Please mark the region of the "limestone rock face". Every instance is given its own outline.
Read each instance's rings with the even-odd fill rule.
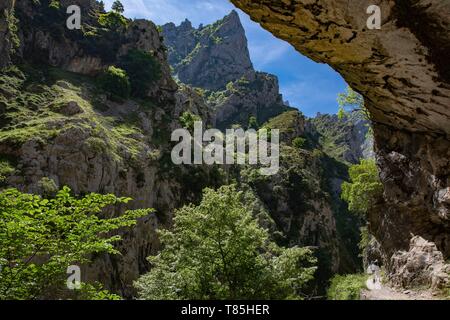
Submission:
[[[272,117],[276,116],[289,109],[284,103],[280,93],[278,80],[276,76],[254,70],[250,59],[247,43],[247,39],[238,14],[233,10],[228,16],[208,26],[201,26],[197,29],[193,28],[191,23],[187,20],[177,27],[172,23],[167,24],[162,27],[165,45],[169,48],[169,61],[180,81],[187,84],[204,89],[207,102],[215,115],[215,123],[217,128],[224,130],[236,125],[246,128],[251,117],[255,117],[260,126]]]
[[[410,248],[409,251],[404,251],[397,253],[391,258],[392,266],[392,272],[390,279],[394,285],[401,287],[407,287],[428,286],[435,290],[443,289],[450,284],[450,265],[446,264],[443,256],[434,243],[428,241],[418,236],[411,238]]]
[[[214,111],[217,128],[224,130],[230,128],[236,124],[246,128],[248,126],[250,117],[255,117],[260,126],[270,119],[290,109],[283,102],[282,96],[279,92],[279,85],[277,77],[266,73],[251,71],[235,82],[225,90],[213,93],[208,97],[207,103]]]
[[[157,213],[139,220],[137,227],[123,231],[123,239],[118,246],[121,256],[102,255],[96,258],[92,264],[82,268],[83,281],[101,281],[107,288],[130,299],[134,292],[132,282],[149,268],[146,258],[160,250],[156,229],[170,226],[174,209],[197,200],[202,189],[207,186],[214,176],[209,167],[201,168],[186,168],[172,165],[170,158],[170,133],[181,126],[177,119],[186,110],[201,116],[207,125],[211,123],[212,116],[201,98],[192,90],[177,86],[172,79],[164,46],[156,26],[149,21],[135,20],[120,35],[115,47],[116,51],[107,52],[99,50],[95,45],[101,46],[101,39],[92,46],[86,45],[87,38],[80,39],[66,30],[49,30],[52,20],[38,18],[47,18],[46,7],[26,0],[16,2],[15,10],[20,19],[19,34],[22,41],[16,57],[30,64],[36,74],[31,85],[23,85],[24,74],[14,75],[14,71],[10,72],[8,80],[0,82],[2,97],[0,102],[1,128],[0,155],[14,159],[14,171],[7,178],[7,185],[27,192],[42,194],[46,192],[42,179],[49,179],[59,188],[67,185],[77,195],[93,192],[105,194],[110,193],[135,199],[128,206],[109,210],[106,215],[115,215],[127,209],[155,208]],[[148,99],[140,103],[131,100],[118,102],[109,100],[106,96],[97,92],[93,75],[108,65],[117,63],[118,58],[134,47],[152,53],[161,64],[162,78],[148,91]],[[21,94],[39,97],[36,103],[19,105],[28,113],[21,125],[25,133],[36,129],[36,134],[17,141],[8,134],[14,132],[16,117],[3,118],[5,112],[15,112],[14,102]],[[61,5],[79,4],[83,13],[96,8],[98,2],[87,0],[61,1]],[[55,67],[50,71],[35,65],[36,61]],[[41,127],[37,130],[32,121],[39,118]],[[195,184],[186,189],[186,181]],[[9,85],[9,81],[17,83],[17,87]],[[74,75],[63,70],[79,73]],[[42,132],[52,131],[49,136]]]
[[[21,40],[21,44],[17,54],[21,59],[46,64],[76,73],[91,76],[97,75],[110,65],[117,65],[120,57],[126,54],[132,49],[137,49],[147,52],[151,52],[162,66],[162,75],[160,80],[152,89],[162,88],[172,91],[176,91],[176,86],[170,74],[170,69],[166,62],[167,56],[161,37],[155,24],[149,21],[140,19],[129,21],[127,28],[109,38],[96,37],[85,34],[78,30],[69,30],[66,26],[66,16],[59,16],[53,19],[49,18],[50,13],[47,4],[38,4],[30,0],[16,1],[15,12],[19,19],[19,36]],[[83,27],[90,26],[88,29],[94,26],[101,29],[98,22],[98,15],[102,13],[102,9],[96,0],[65,0],[61,2],[61,9],[73,5],[80,5]],[[148,96],[160,96],[162,92],[151,91]]]
[[[54,134],[30,136],[26,141],[12,141],[7,134],[15,129],[7,126],[2,127],[2,137],[0,143],[0,155],[15,159],[15,170],[7,178],[7,185],[30,193],[43,194],[47,191],[42,183],[43,179],[51,179],[57,188],[69,186],[76,195],[93,192],[105,194],[110,193],[120,196],[130,197],[134,200],[125,206],[106,211],[105,215],[116,215],[128,209],[155,208],[157,213],[140,219],[136,227],[122,231],[123,241],[117,246],[122,255],[115,256],[103,255],[96,258],[92,264],[82,267],[83,281],[101,281],[108,288],[129,298],[135,293],[132,284],[137,277],[148,270],[147,257],[158,252],[160,248],[156,229],[170,226],[174,209],[197,200],[201,190],[212,180],[209,167],[185,168],[172,165],[170,158],[170,132],[181,127],[177,119],[186,110],[204,117],[206,126],[211,123],[208,108],[195,93],[183,88],[173,94],[172,99],[149,108],[133,101],[114,102],[105,98],[102,102],[102,112],[93,107],[98,98],[89,83],[82,85],[57,80],[58,85],[52,87],[53,92],[61,93],[59,99],[62,105],[57,117],[41,117],[42,130],[51,130]],[[186,187],[186,181],[194,181],[191,175],[202,181],[195,181],[193,186]],[[42,105],[40,110],[34,111],[33,116],[46,108]],[[28,130],[34,130],[33,125],[26,124]],[[130,128],[130,114],[133,123]]]
[[[330,1],[290,0],[261,1],[241,0],[231,0],[234,4],[249,14],[252,18],[276,36],[289,42],[300,52],[316,61],[328,64],[341,74],[354,89],[363,94],[374,121],[375,146],[382,179],[385,187],[385,202],[370,214],[370,231],[376,236],[386,257],[386,265],[390,265],[389,258],[398,251],[408,249],[411,233],[435,243],[446,259],[450,256],[450,208],[445,196],[450,183],[450,107],[450,65],[448,61],[450,45],[450,2],[440,0],[378,1],[382,16],[382,30],[369,30],[366,23],[369,16],[366,11],[371,2],[363,0],[349,2],[341,0]]]
[[[339,159],[351,164],[355,164],[359,163],[361,159],[375,158],[373,150],[373,137],[369,134],[369,123],[364,117],[361,112],[353,112],[343,118],[339,119],[337,115],[319,114],[314,118],[310,119],[311,126],[309,126],[312,135],[319,135],[318,139],[323,146],[326,153]]]
[[[169,61],[174,68],[175,73],[182,82],[197,87],[214,90],[224,89],[227,83],[238,79],[246,73],[253,69],[249,54],[245,32],[239,18],[237,12],[233,11],[232,13],[216,23],[203,28],[195,29],[189,21],[186,21],[177,27],[173,23],[164,25],[162,28],[166,44],[169,48]]]

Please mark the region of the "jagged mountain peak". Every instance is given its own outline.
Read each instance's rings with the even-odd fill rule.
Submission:
[[[224,89],[230,81],[234,81],[240,78],[248,72],[254,70],[250,57],[247,41],[244,28],[236,11],[232,11],[231,13],[215,23],[197,28],[193,28],[188,19],[177,27],[172,23],[161,26],[165,42],[169,49],[169,62],[173,66],[175,75],[184,83],[197,87],[213,90],[217,90]]]

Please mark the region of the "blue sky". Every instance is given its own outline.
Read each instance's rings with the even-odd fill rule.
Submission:
[[[317,112],[326,113],[336,113],[338,109],[336,99],[338,93],[344,91],[346,84],[342,77],[328,66],[316,63],[298,53],[292,46],[285,42],[276,38],[257,24],[251,21],[247,15],[238,9],[248,39],[250,54],[256,70],[272,73],[279,76],[281,92],[286,100],[293,106],[298,108],[308,116],[315,116]],[[227,0],[122,0],[126,10],[125,15],[131,18],[144,18],[149,19],[158,24],[173,22],[177,25],[187,18],[196,26],[202,23],[206,25],[216,21],[229,13],[235,7]],[[104,0],[108,10],[113,0]]]

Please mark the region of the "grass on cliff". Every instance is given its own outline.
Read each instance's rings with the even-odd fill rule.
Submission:
[[[54,68],[43,67],[39,68],[27,66],[18,67],[14,66],[0,72],[0,111],[4,109],[0,116],[0,143],[18,148],[28,141],[37,141],[42,145],[46,145],[63,132],[72,128],[79,128],[83,132],[87,132],[91,139],[86,143],[91,144],[95,140],[99,143],[94,143],[97,147],[101,145],[100,140],[105,146],[100,149],[118,160],[121,154],[125,153],[135,157],[141,151],[142,143],[136,138],[142,135],[140,129],[126,119],[108,116],[99,112],[96,103],[100,94],[95,85],[95,79]],[[79,113],[68,115],[61,111],[70,102],[75,102],[81,109]]]

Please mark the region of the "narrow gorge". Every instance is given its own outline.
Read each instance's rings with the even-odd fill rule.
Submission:
[[[99,216],[103,218],[119,217],[124,211],[154,208],[155,212],[138,218],[135,226],[118,229],[117,254],[94,250],[91,261],[82,264],[82,282],[101,283],[105,289],[125,299],[137,298],[138,280],[158,264],[148,256],[156,256],[167,248],[159,231],[177,226],[176,214],[204,204],[205,188],[216,190],[231,185],[237,189],[253,219],[268,233],[268,239],[281,248],[304,248],[311,251],[317,264],[314,277],[302,291],[302,298],[325,299],[331,278],[337,275],[364,273],[369,264],[375,259],[386,269],[386,278],[392,286],[403,289],[422,287],[443,290],[448,287],[450,275],[450,71],[448,62],[450,33],[450,3],[436,0],[377,1],[382,10],[382,30],[368,30],[366,26],[368,1],[285,0],[265,1],[230,0],[273,35],[292,44],[299,53],[317,62],[329,64],[356,91],[362,95],[371,120],[360,112],[353,112],[344,117],[319,113],[312,118],[302,114],[302,106],[292,106],[284,99],[277,75],[256,69],[252,61],[245,29],[236,10],[216,22],[196,27],[187,19],[180,24],[168,23],[158,26],[150,20],[126,18],[121,7],[107,11],[103,2],[92,0],[3,0],[0,5],[0,188],[2,192],[11,188],[50,200],[62,188],[69,187],[75,196],[82,197],[92,193],[109,194],[133,199],[107,207]],[[194,121],[202,121],[206,128],[256,130],[280,130],[279,172],[270,176],[259,175],[259,165],[175,165],[171,159],[172,133],[181,128],[191,131]],[[352,180],[348,169],[365,159],[376,159],[384,192],[370,209],[366,218],[353,214],[342,197],[342,184]],[[78,31],[66,28],[66,7],[78,5],[83,13],[82,26]],[[367,222],[370,244],[361,252],[361,229]],[[122,78],[120,85],[107,78],[107,74]],[[46,293],[35,297],[59,299]],[[0,266],[9,259],[0,256]],[[149,70],[139,70],[144,63]]]

